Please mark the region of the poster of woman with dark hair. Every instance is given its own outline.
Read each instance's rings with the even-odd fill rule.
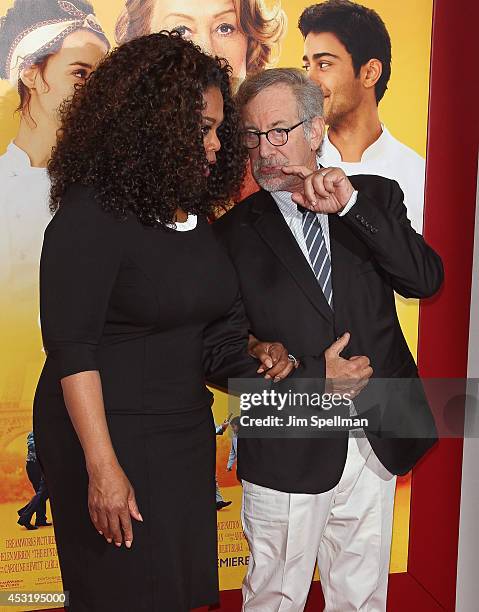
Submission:
[[[9,81],[11,87],[18,91],[19,101],[17,109],[20,121],[16,135],[0,159],[0,181],[2,185],[0,215],[1,236],[0,281],[9,299],[15,301],[15,316],[23,303],[29,302],[23,292],[36,290],[38,264],[43,232],[51,217],[49,206],[49,183],[46,167],[56,140],[56,132],[59,126],[57,110],[63,101],[71,96],[77,84],[82,84],[109,48],[109,43],[93,13],[93,6],[85,0],[66,1],[42,0],[17,0],[0,22],[0,77]]]

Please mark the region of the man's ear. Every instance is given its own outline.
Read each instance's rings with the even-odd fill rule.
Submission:
[[[30,90],[35,89],[38,84],[39,73],[39,69],[37,65],[33,64],[23,69],[20,74],[20,79],[25,86]]]
[[[315,116],[311,121],[311,128],[310,133],[311,135],[310,140],[311,150],[316,151],[320,148],[325,132],[325,123],[323,117],[319,116]]]
[[[382,63],[380,60],[372,58],[365,64],[361,68],[360,77],[364,87],[367,89],[374,88],[376,84],[381,76],[382,72]]]

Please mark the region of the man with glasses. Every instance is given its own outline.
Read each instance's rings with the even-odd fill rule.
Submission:
[[[412,229],[406,215],[402,191],[394,181],[374,176],[347,177],[341,168],[321,168],[317,161],[324,135],[321,88],[301,71],[293,69],[273,69],[248,77],[239,90],[237,99],[244,126],[244,141],[249,150],[253,174],[262,189],[239,204],[213,225],[236,267],[251,332],[254,336],[279,338],[297,358],[318,359],[330,390],[348,390],[356,397],[352,411],[363,409],[365,385],[371,376],[386,378],[400,377],[417,380],[417,369],[399,325],[394,304],[394,290],[406,297],[427,297],[438,291],[443,275],[440,257]],[[243,485],[242,520],[251,555],[243,586],[244,612],[300,612],[304,607],[317,560],[321,576],[327,611],[385,610],[396,474],[405,474],[434,443],[434,423],[422,389],[412,400],[399,388],[381,407],[381,418],[372,429],[365,432],[335,432],[334,437],[308,438],[238,438],[238,473]],[[391,435],[376,435],[385,422]],[[422,438],[416,432],[420,421]]]

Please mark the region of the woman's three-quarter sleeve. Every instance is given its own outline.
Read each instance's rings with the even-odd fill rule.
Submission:
[[[98,370],[96,351],[102,335],[110,296],[121,264],[122,250],[121,231],[123,223],[112,214],[104,212],[94,198],[92,188],[80,185],[73,185],[65,193],[62,204],[45,232],[40,268],[40,307],[43,341],[48,357],[56,362],[60,378],[83,371]]]

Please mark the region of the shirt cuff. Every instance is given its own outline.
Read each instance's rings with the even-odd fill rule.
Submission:
[[[347,214],[352,207],[353,207],[357,200],[358,192],[356,189],[352,194],[349,200],[346,204],[342,211],[337,214],[341,217]]]

